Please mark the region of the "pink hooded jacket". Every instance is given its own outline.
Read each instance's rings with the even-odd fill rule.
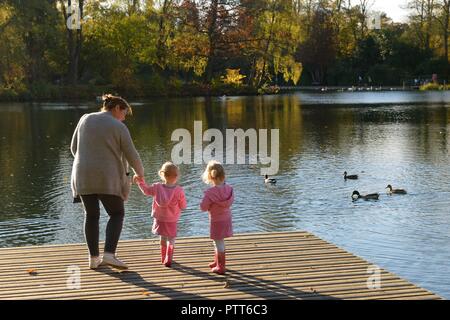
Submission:
[[[233,188],[229,185],[225,183],[219,186],[215,186],[210,188],[204,192],[204,197],[200,205],[200,209],[203,211],[208,211],[211,222],[215,222],[224,221],[231,218],[231,212],[230,208],[234,200]]]
[[[152,217],[163,222],[177,222],[180,216],[182,210],[186,208],[186,200],[183,188],[179,186],[173,187],[168,187],[161,183],[156,183],[149,186],[144,182],[137,184],[141,190],[146,196],[154,196],[152,206]]]

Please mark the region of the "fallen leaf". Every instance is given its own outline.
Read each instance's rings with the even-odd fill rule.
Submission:
[[[36,275],[37,274],[36,269],[30,268],[31,269],[27,269],[27,273],[30,275]]]
[[[150,296],[150,292],[144,290],[143,292],[142,290],[142,295],[149,296]]]

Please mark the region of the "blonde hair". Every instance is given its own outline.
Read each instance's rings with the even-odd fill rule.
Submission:
[[[179,171],[178,167],[174,164],[171,162],[169,161],[164,163],[158,173],[162,180],[165,182],[167,181],[167,177],[173,176],[177,176],[179,175]]]
[[[209,184],[213,184],[213,181],[221,181],[225,180],[225,171],[221,163],[217,161],[213,160],[212,160],[210,161],[209,161],[205,170],[202,175],[202,179],[205,183]]]
[[[104,111],[109,111],[113,109],[117,106],[122,110],[127,110],[128,115],[132,115],[132,109],[131,107],[126,100],[119,96],[115,96],[111,94],[104,94],[102,97],[103,104],[101,110]]]

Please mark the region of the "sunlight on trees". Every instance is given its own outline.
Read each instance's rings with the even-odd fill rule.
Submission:
[[[255,88],[276,85],[283,86],[319,84],[324,85],[354,85],[360,80],[376,85],[399,85],[406,79],[438,72],[440,79],[448,79],[448,44],[450,16],[450,0],[408,0],[409,19],[407,23],[394,23],[385,13],[380,16],[381,29],[372,29],[367,26],[372,0],[110,0],[106,1],[82,0],[3,0],[0,9],[0,98],[8,99],[45,95],[62,86],[111,86],[124,94],[143,96],[152,92],[176,92],[185,85],[209,86],[235,76],[227,70],[239,70],[241,86]],[[67,29],[71,5],[77,7],[80,13],[80,28]]]

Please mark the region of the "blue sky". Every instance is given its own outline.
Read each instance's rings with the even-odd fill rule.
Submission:
[[[408,13],[408,9],[405,9],[408,0],[375,0],[372,9],[373,10],[383,11],[396,22],[402,22],[406,21]]]

